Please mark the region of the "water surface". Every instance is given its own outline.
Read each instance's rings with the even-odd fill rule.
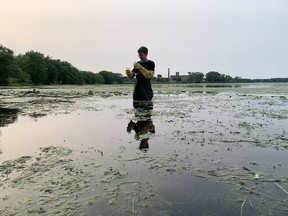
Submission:
[[[153,102],[153,109],[133,108],[131,97],[132,86],[110,86],[51,88],[40,89],[40,94],[25,94],[29,89],[1,89],[0,140],[0,191],[0,212],[5,215],[13,214],[20,215],[26,214],[91,215],[269,215],[287,215],[287,185],[288,113],[288,89],[286,85],[260,84],[262,85],[219,86],[155,85],[155,94]],[[88,96],[90,90],[95,94]]]

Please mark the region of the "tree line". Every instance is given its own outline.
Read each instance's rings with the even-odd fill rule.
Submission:
[[[170,79],[166,78],[163,78],[162,75],[158,75],[156,79],[155,80],[160,83],[163,82],[170,82],[191,83],[240,83],[271,82],[288,82],[288,78],[280,78],[260,79],[254,79],[242,78],[238,76],[234,77],[234,78],[229,75],[219,73],[215,71],[211,71],[205,74],[201,72],[188,72],[188,75],[173,76],[172,75]]]
[[[123,77],[123,75],[119,73],[114,73],[110,71],[101,71],[98,73],[94,73],[90,71],[84,71],[80,70],[75,67],[70,63],[66,61],[62,61],[58,59],[54,59],[39,52],[33,51],[29,51],[24,54],[14,55],[14,52],[10,49],[0,44],[0,86],[10,85],[33,84],[38,85],[42,84],[46,85],[57,84],[107,84],[128,82],[127,77]]]
[[[288,78],[279,78],[261,79],[256,79],[242,78],[238,76],[234,77],[234,78],[229,75],[221,74],[219,72],[211,71],[207,73],[206,72],[205,79],[201,80],[204,81],[212,83],[222,82],[223,83],[240,83],[265,82],[288,82]]]
[[[120,73],[114,73],[110,71],[100,71],[98,74],[90,71],[83,71],[78,69],[68,62],[57,59],[54,59],[39,52],[33,51],[29,51],[24,54],[14,55],[14,52],[10,49],[0,44],[0,86],[11,85],[24,85],[31,84],[38,85],[42,84],[46,85],[57,84],[77,84],[81,85],[86,84],[102,84],[125,83],[132,82],[125,76]],[[176,76],[171,77],[171,79],[165,78],[160,74],[152,78],[152,82],[165,83],[169,82],[194,83],[201,83],[205,82],[210,83],[235,83],[270,82],[288,82],[288,78],[255,79],[242,78],[237,76],[233,78],[229,75],[222,74],[215,71],[211,71],[205,74],[201,72],[188,72],[188,75]]]

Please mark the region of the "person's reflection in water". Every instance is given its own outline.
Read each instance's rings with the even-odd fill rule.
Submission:
[[[137,140],[141,140],[140,142],[139,149],[142,150],[146,150],[150,147],[148,142],[149,138],[146,136],[150,133],[155,133],[155,127],[152,121],[151,116],[153,108],[153,104],[152,101],[134,101],[133,103],[135,114],[135,116],[137,120],[138,121],[134,122],[132,120],[128,123],[127,130],[128,134],[129,132],[130,134],[133,129],[135,132],[135,139]]]

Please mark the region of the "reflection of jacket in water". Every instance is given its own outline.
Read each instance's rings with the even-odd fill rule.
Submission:
[[[133,69],[134,73],[136,73],[136,81],[134,85],[134,89],[133,98],[134,100],[138,100],[151,101],[153,97],[153,91],[151,85],[151,79],[146,79],[141,72],[137,69]],[[141,62],[137,62],[146,69],[149,70],[155,70],[155,65],[153,61],[149,60],[149,61],[144,63],[140,61]]]
[[[131,130],[134,130],[136,134],[135,137],[136,140],[139,140],[139,135],[141,135],[145,134],[149,132],[151,133],[155,133],[155,127],[152,121],[150,120],[141,121],[137,121],[136,123],[131,120],[128,124],[127,128],[127,132],[131,133]],[[143,138],[140,143],[139,148],[140,150],[149,148],[148,139],[149,138]]]
[[[155,133],[155,126],[154,126],[152,121],[150,120],[146,120],[148,121],[138,121],[135,123],[135,127],[132,129],[134,130],[136,134],[144,134],[149,132],[154,133]]]

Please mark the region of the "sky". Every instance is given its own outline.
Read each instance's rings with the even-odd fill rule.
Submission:
[[[0,44],[12,49],[17,54],[33,50],[38,51],[53,58],[67,61],[79,69],[96,72],[103,70],[124,74],[126,67],[133,67],[133,62],[138,61],[137,50],[142,45],[149,47],[148,58],[156,63],[155,74],[161,74],[167,77],[167,71],[169,67],[172,75],[177,71],[182,75],[197,71],[205,73],[212,71],[244,78],[259,78],[288,77],[288,0],[282,0],[141,0],[27,0],[0,0]]]

